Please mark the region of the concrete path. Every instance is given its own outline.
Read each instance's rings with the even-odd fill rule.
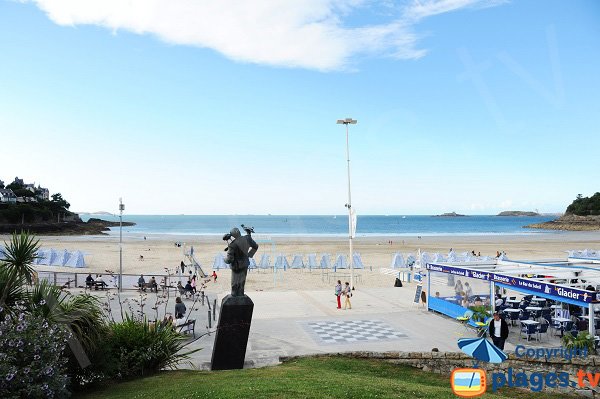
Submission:
[[[457,351],[456,338],[474,336],[473,330],[467,330],[454,321],[426,311],[419,305],[413,303],[415,287],[410,285],[400,288],[377,288],[356,290],[352,298],[352,309],[337,310],[333,291],[259,292],[248,293],[255,305],[246,357],[247,367],[256,367],[279,363],[280,356],[332,353],[351,351],[428,351],[435,347],[442,351]],[[192,343],[189,348],[203,348],[192,356],[192,365],[198,369],[209,369],[214,337],[213,332]],[[196,334],[206,331],[207,315],[197,321]]]

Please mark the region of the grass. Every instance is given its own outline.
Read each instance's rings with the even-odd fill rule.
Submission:
[[[177,398],[181,399],[204,398],[218,399],[263,398],[331,398],[339,399],[362,398],[404,398],[453,399],[457,397],[451,391],[449,377],[425,372],[411,367],[394,365],[382,361],[333,357],[300,358],[278,366],[265,368],[214,372],[185,370],[166,372],[150,377],[122,383],[104,384],[103,388],[75,397],[88,399],[99,398],[129,399],[142,398]],[[480,398],[501,398],[538,399],[542,397],[546,399],[563,398],[568,396],[550,394],[546,391],[538,392],[503,388],[495,393],[487,393]]]

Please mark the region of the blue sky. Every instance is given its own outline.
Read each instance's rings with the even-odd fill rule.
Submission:
[[[76,211],[117,211],[118,198],[122,196],[129,214],[344,214],[346,199],[345,129],[335,124],[337,118],[354,117],[359,123],[350,128],[352,202],[358,214],[428,214],[454,211],[471,214],[491,214],[510,209],[562,212],[578,192],[588,196],[598,191],[600,104],[600,4],[595,1],[489,1],[467,0],[422,1],[308,0],[236,2],[98,1],[0,1],[0,179],[7,182],[18,176],[62,193]]]

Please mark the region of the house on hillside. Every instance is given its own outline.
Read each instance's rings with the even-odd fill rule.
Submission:
[[[17,198],[13,191],[10,189],[0,189],[0,203],[15,203],[17,202]]]

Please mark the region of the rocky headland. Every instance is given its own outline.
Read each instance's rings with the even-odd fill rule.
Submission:
[[[600,215],[588,216],[579,216],[571,214],[566,214],[552,221],[551,221],[524,226],[524,228],[531,228],[551,230],[585,231],[589,231],[600,230]]]
[[[18,224],[0,223],[0,234],[11,234],[14,232],[26,231],[40,235],[106,235],[109,228],[119,226],[119,222],[111,222],[95,218],[91,218],[86,222],[81,221],[78,217],[75,220],[62,222],[46,222]],[[136,223],[130,222],[123,222],[122,226],[132,226]]]

